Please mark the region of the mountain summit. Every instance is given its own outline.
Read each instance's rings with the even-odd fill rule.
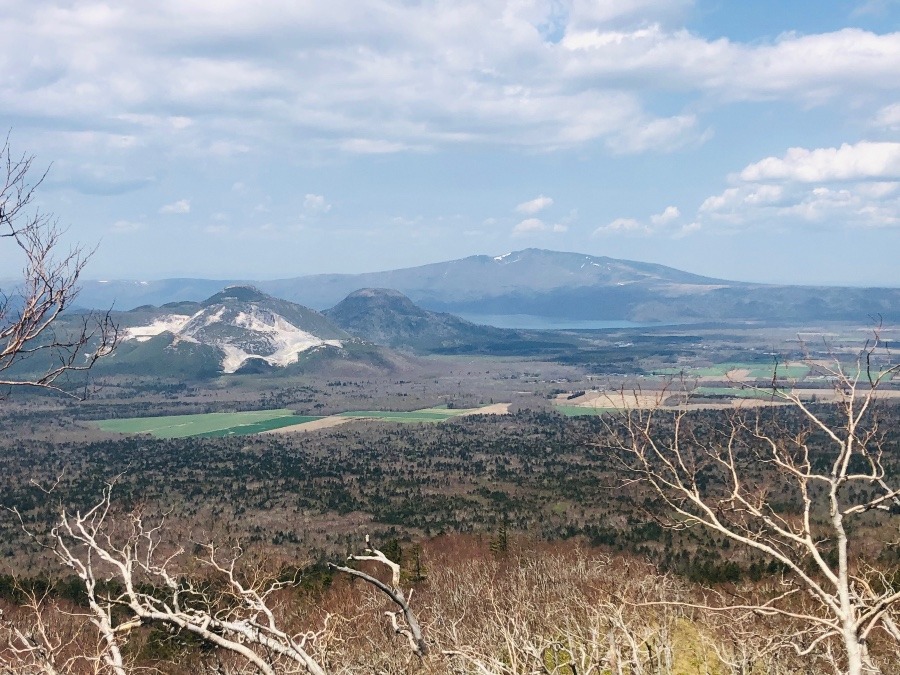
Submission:
[[[540,313],[518,309],[508,312],[501,307],[507,298],[535,297],[563,291],[592,288],[630,288],[652,290],[673,286],[710,289],[731,283],[692,274],[660,265],[579,254],[532,249],[527,249],[496,256],[478,255],[450,261],[390,271],[360,274],[325,274],[263,283],[268,292],[316,307],[328,307],[358,288],[395,288],[416,303],[432,310],[495,313]],[[481,305],[496,305],[500,311],[484,310]]]
[[[180,303],[170,308],[140,308],[129,315],[141,324],[132,323],[125,332],[125,341],[149,342],[159,335],[172,334],[167,349],[176,350],[183,343],[214,348],[220,355],[220,368],[223,373],[233,373],[252,363],[274,366],[287,366],[297,362],[299,353],[323,347],[343,348],[342,341],[350,337],[347,333],[336,327],[321,314],[306,307],[272,297],[251,286],[231,286],[199,303]]]
[[[324,312],[328,319],[350,334],[380,345],[410,349],[421,352],[469,350],[482,346],[487,342],[516,337],[513,332],[475,324],[450,314],[432,312],[417,306],[408,297],[396,290],[388,289],[364,288],[352,293],[334,307]]]

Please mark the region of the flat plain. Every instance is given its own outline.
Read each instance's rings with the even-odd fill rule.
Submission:
[[[129,434],[150,434],[159,438],[182,438],[194,436],[213,436],[256,432],[281,426],[287,426],[319,418],[308,416],[298,416],[288,409],[277,409],[237,412],[221,412],[202,414],[123,418],[100,420],[96,423],[102,431]]]
[[[405,423],[442,422],[455,417],[480,413],[481,408],[459,408],[433,407],[410,411],[391,411],[381,410],[349,411],[330,416],[299,415],[289,409],[260,410],[183,415],[172,415],[107,419],[94,422],[102,431],[127,434],[149,434],[158,438],[219,437],[281,431],[304,431],[309,424],[318,423],[308,429],[322,428],[356,420],[372,420]],[[485,406],[485,414],[497,414],[497,405]],[[324,420],[334,420],[334,424],[327,424]]]

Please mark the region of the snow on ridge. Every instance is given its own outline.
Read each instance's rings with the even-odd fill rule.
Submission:
[[[267,336],[271,354],[251,354],[232,344],[224,342],[217,344],[227,354],[223,360],[223,369],[225,373],[234,373],[246,359],[253,357],[261,358],[271,365],[283,367],[296,362],[300,352],[325,345],[342,347],[342,342],[338,340],[324,340],[293,325],[279,314],[259,311],[255,307],[249,312],[239,312],[233,320],[233,324],[253,332]]]
[[[221,306],[214,314],[207,316],[204,323],[204,327],[209,326],[214,323],[221,322],[223,316],[225,312],[225,307]]]
[[[512,255],[512,252],[511,252],[493,258],[494,261],[498,261],[499,262]]]
[[[160,317],[156,319],[151,323],[145,326],[139,326],[127,328],[122,336],[123,341],[133,339],[139,342],[144,342],[149,340],[153,337],[167,331],[177,334],[181,329],[192,317],[185,315],[180,315],[174,314]]]
[[[225,354],[222,361],[222,368],[225,373],[235,373],[244,361],[253,356],[233,345],[226,343],[217,345]]]
[[[201,309],[189,317],[187,319],[175,332],[182,337],[188,336],[192,336],[194,332],[199,330],[204,326],[196,326],[196,320],[206,311]]]
[[[201,310],[191,316],[183,315],[168,315],[157,318],[150,325],[127,328],[123,339],[133,339],[143,342],[165,331],[174,333],[177,341],[201,343],[195,336],[217,323],[236,326],[264,339],[268,353],[250,353],[231,341],[235,338],[222,337],[211,341],[201,340],[224,351],[222,366],[224,373],[235,373],[248,358],[260,358],[274,366],[286,366],[297,361],[299,352],[328,345],[340,348],[344,345],[340,340],[324,340],[292,324],[279,314],[252,307],[249,312],[238,312],[232,320],[225,319],[226,307],[221,307],[214,312],[203,316],[206,310]]]

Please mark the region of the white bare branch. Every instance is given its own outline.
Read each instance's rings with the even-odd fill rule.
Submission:
[[[0,239],[7,239],[17,248],[24,263],[21,282],[16,287],[0,290],[0,387],[32,386],[74,396],[72,392],[57,382],[64,373],[89,370],[98,359],[110,353],[118,341],[118,331],[108,312],[84,316],[77,324],[70,321],[65,327],[60,320],[77,295],[80,276],[94,251],[80,246],[64,251],[62,240],[64,230],[49,216],[29,207],[46,173],[30,183],[33,156],[14,156],[7,139],[0,148],[0,159],[6,174],[0,180]]]
[[[391,571],[391,585],[386,584],[377,578],[351,567],[329,564],[330,568],[363,580],[380,590],[389,597],[392,602],[400,608],[399,612],[385,612],[391,623],[394,632],[407,638],[413,653],[420,658],[426,656],[429,651],[428,642],[424,639],[419,622],[411,608],[407,599],[400,586],[401,576],[401,569],[399,564],[391,560],[381,551],[370,546],[370,540],[367,534],[365,540],[366,546],[364,555],[350,555],[347,560],[358,561],[372,561],[385,566]],[[401,612],[406,623],[405,627],[398,623],[398,616]]]
[[[873,373],[873,356],[880,343],[878,331],[860,354],[855,367],[848,371],[838,362],[825,369],[834,382],[839,423],[804,401],[796,392],[777,388],[774,379],[772,394],[801,412],[809,427],[804,430],[789,430],[762,418],[732,417],[730,429],[721,439],[694,434],[687,412],[675,412],[666,426],[662,410],[626,410],[619,427],[611,423],[606,427],[613,444],[629,458],[628,466],[662,498],[682,523],[694,523],[778,561],[785,567],[794,590],[749,604],[703,605],[706,609],[755,612],[779,616],[805,627],[793,646],[798,654],[807,654],[836,637],[842,646],[842,670],[852,675],[881,672],[869,653],[866,639],[877,628],[900,644],[894,613],[900,602],[900,592],[882,576],[881,583],[871,583],[876,571],[863,569],[865,563],[854,549],[847,518],[888,510],[900,500],[900,488],[888,486],[876,411],[878,385],[900,370],[897,364]],[[778,507],[768,495],[774,483],[791,495],[797,510]],[[813,601],[809,606],[796,606],[797,589]],[[810,445],[817,434],[826,441]],[[868,490],[849,490],[857,483]]]

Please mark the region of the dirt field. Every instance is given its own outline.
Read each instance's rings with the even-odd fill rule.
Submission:
[[[261,433],[264,434],[278,434],[304,432],[312,431],[334,427],[350,422],[354,421],[354,418],[333,416],[310,422],[269,430]]]
[[[736,396],[730,400],[726,397],[720,402],[707,400],[677,404],[673,399],[666,405],[666,400],[678,396],[679,391],[645,390],[636,392],[611,392],[589,391],[571,400],[567,394],[558,394],[554,402],[561,406],[568,406],[587,409],[615,410],[664,408],[671,409],[736,409],[789,404],[782,399],[754,398]],[[799,388],[791,390],[803,400],[830,403],[839,401],[840,397],[834,390],[826,388]],[[880,389],[877,394],[878,399],[900,399],[900,389]],[[735,375],[741,374],[732,370]],[[864,390],[860,386],[860,394]]]
[[[353,421],[357,421],[370,418],[356,417],[348,417],[335,415],[318,420],[301,424],[278,428],[263,432],[267,434],[278,433],[291,433],[306,432],[333,427]],[[509,414],[510,403],[498,403],[471,410],[450,417],[449,419],[471,415],[496,415]],[[380,419],[374,417],[370,419]]]
[[[457,417],[462,417],[472,415],[502,415],[509,414],[510,403],[497,403],[463,413]]]
[[[632,392],[604,392],[590,391],[574,399],[570,399],[564,394],[557,396],[556,402],[564,405],[588,408],[613,408],[617,409],[658,407],[672,394],[659,390]]]

